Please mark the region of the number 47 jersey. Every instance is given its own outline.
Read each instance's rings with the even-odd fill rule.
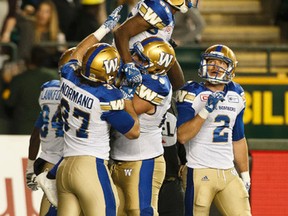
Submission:
[[[186,143],[185,146],[188,163],[188,167],[193,168],[210,168],[227,169],[233,167],[233,159],[234,159],[232,142],[244,138],[244,132],[243,115],[245,108],[245,99],[244,92],[241,86],[233,82],[231,82],[225,86],[224,92],[225,94],[224,101],[219,101],[215,109],[208,116],[197,135]],[[212,91],[205,87],[203,83],[189,82],[177,92],[177,106],[178,114],[177,127],[188,121],[196,116],[202,108],[204,108],[208,98]]]

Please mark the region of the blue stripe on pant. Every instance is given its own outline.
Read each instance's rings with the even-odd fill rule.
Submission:
[[[153,208],[151,207],[152,191],[152,184],[154,168],[154,159],[149,159],[151,160],[146,160],[142,161],[142,164],[140,172],[139,187],[139,192],[140,212],[140,216],[154,215],[153,214]]]
[[[187,175],[186,180],[187,184],[185,194],[185,216],[191,216],[193,215],[193,211],[194,195],[194,190],[193,173],[193,169],[188,167],[187,168]]]
[[[104,196],[106,205],[106,215],[109,216],[116,216],[116,203],[113,191],[110,182],[106,167],[103,159],[96,158],[96,165],[98,172],[99,180],[103,189]]]

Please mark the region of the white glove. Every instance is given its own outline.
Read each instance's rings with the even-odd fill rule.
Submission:
[[[201,118],[206,119],[208,118],[209,113],[213,112],[213,111],[216,107],[219,101],[224,101],[224,92],[218,91],[219,92],[214,92],[211,94],[209,96],[205,106],[198,114]]]
[[[249,191],[251,186],[251,182],[250,175],[248,171],[247,171],[240,173],[241,178],[247,191],[248,193]]]
[[[36,160],[32,160],[28,159],[27,167],[26,172],[26,183],[27,187],[31,189],[33,191],[39,190],[38,189],[38,185],[36,181],[35,182],[36,176],[34,173],[34,161]]]
[[[93,34],[100,42],[102,38],[112,30],[114,29],[121,17],[119,14],[119,13],[122,9],[122,7],[124,6],[120,5],[111,13],[105,21]]]

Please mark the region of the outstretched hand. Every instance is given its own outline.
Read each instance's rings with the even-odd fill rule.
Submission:
[[[103,24],[104,26],[110,30],[110,31],[114,29],[121,17],[119,13],[122,10],[123,6],[124,5],[121,5],[119,6],[111,13]]]

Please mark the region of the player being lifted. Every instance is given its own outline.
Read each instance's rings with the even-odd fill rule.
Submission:
[[[188,8],[197,8],[198,4],[198,0],[141,0],[132,10],[127,20],[116,29],[114,33],[115,43],[124,64],[124,70],[128,70],[133,71],[138,70],[132,60],[131,51],[135,42],[143,41],[144,39],[152,36],[156,36],[168,41],[170,40],[175,25],[174,18],[174,13],[179,12],[183,13],[187,12]],[[169,77],[174,90],[176,90],[185,84],[183,72],[178,62],[176,62],[167,73]]]

